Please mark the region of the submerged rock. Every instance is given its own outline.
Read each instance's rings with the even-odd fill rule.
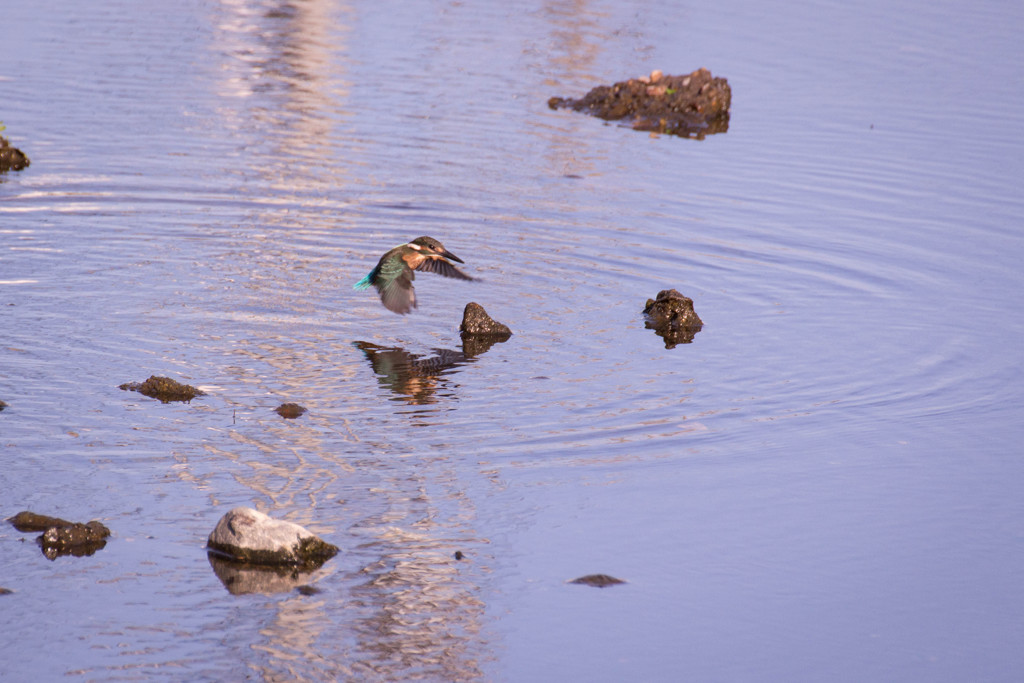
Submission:
[[[107,527],[98,521],[94,520],[84,524],[69,521],[59,518],[23,511],[8,520],[18,531],[25,532],[43,531],[37,540],[45,556],[52,560],[59,556],[70,555],[81,557],[91,555],[104,547],[111,532]]]
[[[687,75],[665,75],[659,70],[652,71],[651,75],[616,83],[611,86],[598,86],[579,99],[552,97],[548,102],[550,109],[567,108],[593,115],[606,120],[631,122],[633,129],[701,139],[707,135],[727,132],[731,103],[731,90],[726,79],[712,76],[707,69],[701,68]]]
[[[289,402],[280,405],[274,410],[282,417],[288,419],[295,419],[307,412],[306,408],[296,403]]]
[[[30,160],[21,150],[11,146],[8,140],[0,135],[0,173],[11,171],[18,171],[22,170],[30,165]]]
[[[593,574],[574,579],[568,583],[586,585],[602,588],[614,585],[627,583],[625,581],[605,574]]]
[[[164,403],[175,401],[190,401],[198,396],[202,396],[206,393],[193,386],[181,383],[169,378],[155,375],[150,377],[142,383],[132,382],[119,385],[120,389],[125,390],[136,391],[146,396],[157,399]]]
[[[679,344],[692,342],[694,337],[702,328],[703,324],[693,307],[693,300],[684,296],[674,289],[660,291],[654,300],[648,299],[643,312],[646,318],[645,325],[646,329],[654,329],[656,333],[664,339],[666,348],[670,349]]]
[[[252,508],[236,507],[224,515],[208,538],[207,548],[233,561],[259,565],[286,565],[315,569],[339,552],[337,547],[324,541],[298,524],[282,520],[276,520]]]

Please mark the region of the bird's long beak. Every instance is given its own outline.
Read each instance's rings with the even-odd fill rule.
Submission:
[[[455,261],[460,263],[464,263],[464,261],[453,254],[449,251],[445,250],[442,255],[447,258]]]

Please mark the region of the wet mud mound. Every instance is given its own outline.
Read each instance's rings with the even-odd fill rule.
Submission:
[[[710,134],[725,133],[728,129],[731,100],[731,90],[726,78],[715,77],[706,69],[702,68],[686,75],[665,75],[657,69],[651,75],[616,83],[611,86],[598,86],[579,99],[553,97],[547,102],[551,109],[568,108],[607,120],[628,123],[637,130],[701,139]]]

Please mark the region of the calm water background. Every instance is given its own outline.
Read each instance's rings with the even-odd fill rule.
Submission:
[[[26,680],[1018,680],[1024,661],[1024,403],[1022,278],[1024,195],[1024,5],[1018,2],[704,3],[638,2],[65,2],[7,3],[0,57],[0,119],[33,166],[0,179],[0,374],[0,516],[27,509],[77,520],[102,519],[115,536],[93,557],[45,559],[27,536],[0,525],[1,616],[0,679]],[[701,141],[654,137],[546,106],[546,100],[651,71],[685,73],[703,65],[732,84],[731,130]],[[342,554],[302,581],[323,592],[231,595],[212,572],[202,545],[218,518],[236,504],[302,523],[342,548]],[[385,249],[423,233],[441,239],[482,282],[418,278],[419,312],[399,318],[351,286]],[[510,341],[431,377],[374,367],[356,341],[426,357],[457,348],[462,306],[472,299],[515,330]],[[692,344],[668,350],[640,319],[645,299],[670,286],[692,297],[706,325]],[[191,404],[160,404],[116,385],[165,374],[210,392]],[[600,571],[629,581],[604,591],[564,581]],[[294,422],[272,412],[287,400],[310,408]]]

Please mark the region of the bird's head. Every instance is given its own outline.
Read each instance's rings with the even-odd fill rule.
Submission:
[[[464,263],[462,260],[449,251],[437,240],[428,236],[421,236],[409,242],[407,246],[427,255],[434,255],[444,257],[460,263]]]

